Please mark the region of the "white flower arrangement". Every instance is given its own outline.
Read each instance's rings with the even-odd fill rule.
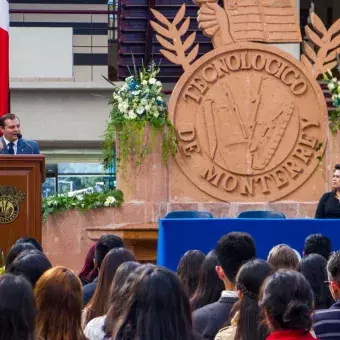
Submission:
[[[110,118],[108,122],[105,134],[105,140],[103,148],[103,162],[105,167],[108,168],[112,162],[114,156],[113,145],[117,137],[120,150],[119,165],[120,170],[125,169],[128,159],[131,155],[135,156],[137,165],[140,165],[149,152],[149,146],[145,139],[144,135],[146,126],[150,126],[152,138],[150,142],[153,143],[157,135],[160,135],[162,139],[162,151],[163,161],[166,162],[169,156],[173,156],[177,151],[177,143],[173,126],[168,118],[167,106],[162,92],[163,86],[161,82],[157,80],[157,76],[160,70],[153,62],[147,69],[144,66],[138,73],[135,67],[135,74],[125,79],[125,83],[119,86],[115,86],[110,102],[111,107]]]
[[[332,133],[335,134],[340,130],[340,80],[334,76],[332,71],[328,69],[328,72],[324,74],[324,80],[326,83],[328,88],[331,93],[332,97],[332,102],[335,108],[335,111],[331,111],[329,115],[329,125]],[[340,71],[340,67],[338,67],[339,73]]]

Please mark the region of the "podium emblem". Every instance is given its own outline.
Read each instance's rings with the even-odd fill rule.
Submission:
[[[19,204],[23,202],[25,197],[25,194],[19,190],[14,186],[0,186],[0,224],[7,224],[11,223],[18,217],[19,213]]]

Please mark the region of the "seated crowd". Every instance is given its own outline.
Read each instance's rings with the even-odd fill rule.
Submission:
[[[156,265],[138,263],[133,253],[126,249],[121,239],[114,235],[104,235],[88,251],[83,268],[78,275],[66,267],[52,265],[38,242],[31,238],[21,238],[13,245],[6,258],[5,273],[0,276],[0,340],[197,340],[201,339],[230,340],[258,340],[301,339],[340,340],[340,252],[331,253],[331,240],[320,234],[313,234],[306,239],[302,256],[295,250],[284,244],[277,245],[269,253],[266,261],[256,258],[256,246],[250,234],[239,232],[232,232],[221,237],[215,248],[206,255],[198,250],[189,250],[179,262],[177,273]]]

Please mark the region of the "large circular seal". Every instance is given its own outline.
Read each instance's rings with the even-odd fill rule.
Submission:
[[[326,136],[327,108],[323,94],[319,85],[308,73],[300,63],[291,56],[276,48],[253,43],[231,45],[211,51],[198,60],[182,76],[175,87],[169,103],[169,114],[177,133],[180,151],[176,157],[177,162],[184,173],[199,189],[218,199],[225,201],[272,201],[283,197],[292,192],[309,178],[318,165],[317,150],[321,142],[325,146]]]

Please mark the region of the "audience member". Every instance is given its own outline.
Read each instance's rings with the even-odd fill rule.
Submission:
[[[32,284],[33,288],[39,279],[44,273],[46,271],[52,267],[51,263],[45,255],[41,252],[35,249],[36,250],[28,250],[21,253],[6,270],[7,273],[11,273],[15,275],[23,275]]]
[[[92,245],[88,251],[86,256],[84,265],[80,272],[78,276],[81,280],[83,285],[85,285],[89,283],[92,283],[94,279],[98,276],[98,268],[94,268],[94,260],[96,243]]]
[[[192,340],[197,339],[194,335],[192,328],[190,304],[187,294],[179,279],[175,274],[163,267],[154,266],[149,264],[141,266],[135,269],[134,273],[136,276],[130,287],[129,293],[126,297],[126,304],[119,319],[115,320],[112,339],[117,340],[139,339],[156,340],[164,339],[179,340]]]
[[[37,331],[38,339],[55,340],[87,340],[81,327],[81,314],[82,304],[81,293],[82,287],[80,279],[70,270],[62,266],[58,266],[51,269],[44,273],[37,283],[34,291],[36,299],[37,309]]]
[[[36,340],[35,329],[36,312],[35,303],[32,287],[28,281],[23,277],[10,274],[5,274],[0,276],[0,340]]]
[[[112,330],[114,321],[113,320],[117,320],[122,311],[126,301],[126,297],[128,293],[129,288],[133,281],[133,276],[129,275],[141,264],[129,261],[123,263],[119,266],[113,279],[110,291],[108,295],[108,312],[107,314],[93,319],[87,324],[84,332],[88,340],[102,340],[106,336],[111,337]],[[107,315],[111,315],[110,316],[111,323],[106,325]],[[127,291],[123,291],[122,288],[126,281],[128,284],[126,285]]]
[[[334,302],[329,289],[325,283],[328,280],[326,267],[327,263],[326,259],[322,256],[317,254],[312,254],[305,257],[300,261],[299,270],[305,277],[310,284],[314,294],[314,309],[316,310],[329,308]]]
[[[224,289],[224,283],[219,277],[216,271],[216,266],[218,266],[218,262],[216,252],[212,249],[206,256],[202,264],[200,278],[199,276],[198,286],[190,301],[192,311],[203,307],[209,304],[216,302],[220,298],[221,294]]]
[[[43,252],[43,250],[42,246],[35,238],[29,237],[20,237],[16,242],[16,244],[21,243],[29,243],[33,245],[36,249],[42,252]]]
[[[312,325],[311,314],[313,311],[313,292],[308,282],[303,275],[295,271],[280,270],[275,273],[265,281],[263,289],[263,295],[261,300],[261,304],[271,334],[266,340],[315,340],[310,332]]]
[[[331,256],[329,260],[327,265],[328,281],[329,288],[333,297],[336,302],[327,310],[316,311],[313,317],[313,327],[317,337],[321,340],[331,340],[340,339],[340,252],[338,251]]]
[[[304,245],[304,256],[308,256],[310,254],[318,254],[322,256],[327,260],[328,260],[331,254],[332,244],[331,245],[331,240],[327,237],[321,234],[310,234],[306,239]]]
[[[215,250],[216,252],[219,264],[216,268],[219,277],[224,283],[225,289],[217,302],[207,305],[197,310],[193,314],[193,325],[195,330],[206,339],[214,339],[218,331],[228,318],[231,310],[238,297],[235,284],[235,279],[238,271],[241,266],[248,261],[256,257],[256,252],[254,240],[249,234],[240,232],[232,232],[223,236],[218,242]]]
[[[97,243],[95,249],[94,266],[100,270],[101,264],[104,259],[106,255],[111,249],[118,248],[124,248],[123,242],[121,238],[115,235],[108,234],[102,236]],[[98,280],[98,276],[93,282],[84,286],[83,291],[83,303],[85,307],[92,297],[96,287]]]
[[[267,262],[271,264],[274,268],[276,270],[284,269],[289,270],[298,270],[299,262],[299,261],[298,257],[293,249],[287,245],[283,244],[281,244],[272,248],[268,255]]]
[[[199,277],[201,273],[201,267],[205,257],[204,253],[199,250],[188,250],[182,257],[177,268],[177,274],[188,293],[189,298],[191,297],[197,288],[198,284]]]
[[[239,297],[239,301],[235,303],[231,314],[234,315],[231,323],[232,325],[221,330],[220,331],[215,338],[215,340],[265,340],[268,334],[268,330],[267,327],[261,324],[260,310],[258,303],[260,288],[267,277],[272,274],[273,270],[272,266],[265,261],[259,260],[251,260],[243,265],[238,272],[236,280],[236,285]]]
[[[109,251],[105,257],[100,270],[98,282],[93,295],[87,306],[85,308],[83,312],[83,320],[82,324],[84,328],[88,322],[94,318],[105,315],[108,310],[108,301],[107,297],[112,283],[112,281],[118,268],[122,263],[130,261],[135,261],[135,256],[128,250],[124,248],[116,248]]]
[[[5,268],[8,268],[19,255],[23,252],[29,250],[35,250],[36,248],[30,243],[15,243],[11,248],[7,255],[5,264]]]

